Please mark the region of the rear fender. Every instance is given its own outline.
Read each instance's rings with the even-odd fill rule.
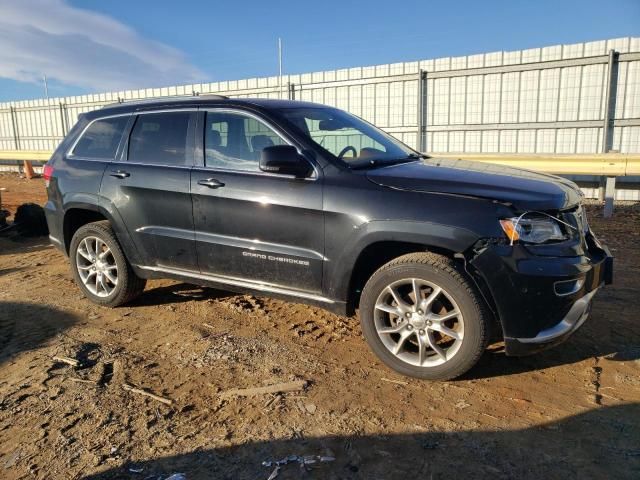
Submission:
[[[65,219],[68,212],[73,209],[80,209],[92,211],[98,213],[107,219],[110,223],[127,259],[130,264],[142,264],[140,256],[129,234],[121,217],[115,208],[108,209],[101,205],[97,205],[88,201],[89,200],[95,201],[95,196],[90,196],[86,194],[76,194],[69,202],[65,202]],[[64,241],[67,248],[70,243],[71,239],[65,237]]]

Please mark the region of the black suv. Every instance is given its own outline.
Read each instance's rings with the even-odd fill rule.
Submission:
[[[521,355],[561,342],[587,319],[596,289],[612,280],[612,257],[589,229],[577,185],[558,177],[495,165],[425,157],[368,123],[339,109],[305,102],[201,96],[115,104],[82,115],[44,168],[49,193],[45,209],[52,241],[69,256],[73,275],[86,296],[98,304],[115,307],[141,294],[147,279],[165,277],[247,293],[258,293],[316,305],[341,315],[351,315],[358,309],[364,336],[375,353],[390,367],[403,374],[426,379],[446,379],[461,375],[475,364],[487,346],[492,329],[504,339],[506,354]]]

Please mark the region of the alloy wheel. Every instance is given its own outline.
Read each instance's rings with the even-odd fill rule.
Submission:
[[[88,236],[80,241],[76,250],[76,266],[81,280],[86,288],[93,294],[100,297],[107,297],[111,295],[115,289],[118,283],[118,268],[113,254],[105,242],[99,238],[94,236]]]
[[[392,283],[383,289],[375,302],[374,319],[376,331],[384,346],[397,358],[411,365],[422,367],[434,367],[445,363],[455,356],[462,344],[464,337],[464,321],[461,311],[452,296],[441,287],[431,282],[416,278],[407,278]]]

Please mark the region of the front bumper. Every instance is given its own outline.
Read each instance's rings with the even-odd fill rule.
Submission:
[[[502,245],[488,246],[470,262],[483,279],[490,293],[503,330],[506,354],[515,356],[531,354],[561,343],[580,327],[590,315],[593,298],[601,286],[612,282],[613,268],[613,258],[606,246],[601,245],[590,232],[583,253],[577,256],[541,256],[533,254],[523,245],[510,246]]]

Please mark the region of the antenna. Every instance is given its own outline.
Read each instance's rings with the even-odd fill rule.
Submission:
[[[45,92],[45,96],[48,100],[49,99],[48,88],[47,79],[46,75],[43,75],[44,88]]]

